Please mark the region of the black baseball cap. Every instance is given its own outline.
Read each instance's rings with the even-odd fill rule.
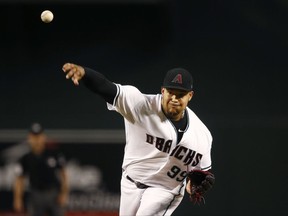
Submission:
[[[43,133],[44,130],[41,124],[36,122],[34,124],[33,122],[29,129],[29,132],[32,134],[37,135]]]
[[[187,91],[192,91],[193,87],[193,79],[191,74],[190,73],[190,72],[183,68],[173,68],[167,72],[165,77],[163,83],[162,87],[166,88],[177,89]]]

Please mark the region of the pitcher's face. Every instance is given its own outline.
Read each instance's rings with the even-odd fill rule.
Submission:
[[[172,120],[177,121],[181,119],[183,115],[183,113],[189,102],[192,99],[193,95],[193,91],[186,91],[175,89],[162,88],[161,90],[162,96],[162,108],[166,116]]]

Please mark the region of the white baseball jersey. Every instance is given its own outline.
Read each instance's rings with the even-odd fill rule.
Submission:
[[[187,127],[180,142],[177,144],[177,132],[172,122],[166,117],[161,108],[161,94],[150,95],[141,93],[136,87],[117,84],[117,95],[114,100],[113,105],[108,103],[108,109],[117,111],[124,117],[126,136],[126,141],[124,157],[122,166],[126,173],[133,179],[150,186],[161,187],[170,190],[174,189],[182,183],[186,176],[188,171],[196,168],[198,169],[207,170],[211,168],[211,158],[210,153],[211,151],[212,137],[208,129],[189,107],[186,108],[188,119]]]

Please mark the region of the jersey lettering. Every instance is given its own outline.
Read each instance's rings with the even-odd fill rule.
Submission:
[[[188,149],[182,146],[179,146],[178,150],[175,152],[174,157],[180,160],[182,160],[182,159],[185,155],[185,154]]]
[[[166,153],[169,153],[171,148],[172,142],[172,140],[169,140],[165,141],[165,139],[157,137],[151,136],[153,135],[146,134],[146,142],[153,145],[155,142],[155,147],[159,150]]]
[[[203,155],[198,153],[197,152],[195,159],[196,160],[192,162],[192,166],[196,166],[200,161]]]
[[[196,166],[200,161],[203,155],[199,153],[196,153],[196,151],[192,150],[180,145],[179,145],[174,148],[170,155],[171,156],[173,156],[178,159],[183,161],[185,164],[186,165]]]
[[[196,151],[194,151],[190,149],[187,150],[189,150],[184,160],[183,161],[185,164],[186,165],[190,164],[193,160],[194,156],[195,158]],[[199,163],[198,161],[197,165]]]
[[[172,140],[169,140],[165,141],[165,139],[157,137],[151,136],[153,135],[146,134],[146,142],[152,145],[156,145],[155,146],[158,150],[169,154],[179,160],[183,161],[184,165],[188,165],[195,166],[199,163],[203,155],[193,150],[192,150],[180,145],[178,145],[173,149],[171,153],[170,152],[172,144]]]

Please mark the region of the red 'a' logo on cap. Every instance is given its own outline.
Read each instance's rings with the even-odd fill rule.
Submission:
[[[182,84],[182,75],[181,74],[177,74],[171,82],[176,83]]]

